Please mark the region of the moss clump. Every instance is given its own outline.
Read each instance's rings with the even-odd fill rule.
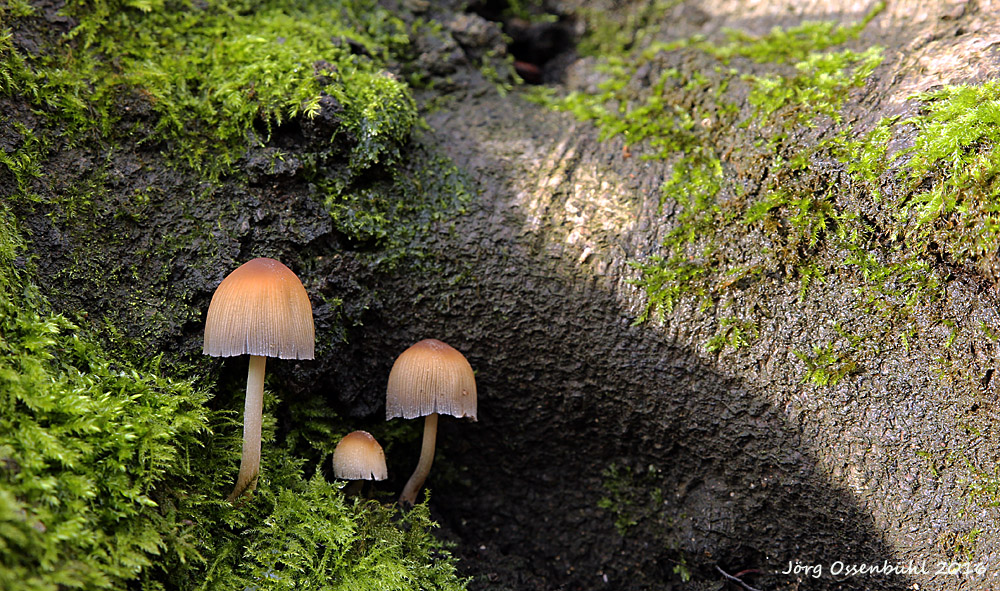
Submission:
[[[295,0],[249,4],[219,0],[197,4],[164,0],[145,2],[74,2],[65,11],[78,21],[64,50],[32,58],[12,55],[8,41],[1,78],[5,92],[29,93],[75,130],[96,130],[104,137],[121,118],[120,97],[133,93],[145,98],[156,115],[151,140],[165,144],[168,154],[212,175],[224,172],[244,153],[249,143],[264,144],[276,127],[295,117],[313,118],[319,113],[322,96],[332,97],[340,106],[340,121],[328,141],[344,138],[350,145],[348,158],[351,169],[358,173],[377,162],[394,161],[417,118],[415,105],[405,84],[382,70],[386,61],[409,43],[404,24],[371,1],[356,0],[328,5]]]
[[[194,489],[191,496],[180,496],[169,510],[173,513],[190,516],[183,529],[184,551],[162,556],[155,567],[143,570],[140,579],[143,589],[201,589],[222,591],[249,588],[265,590],[318,589],[380,589],[462,591],[466,584],[456,576],[453,561],[441,542],[434,538],[426,502],[400,518],[395,508],[372,501],[346,501],[338,485],[326,481],[317,469],[310,478],[304,477],[303,460],[282,446],[268,449],[262,471],[263,480],[251,500],[236,509],[221,501],[222,487],[217,491],[219,498]]]
[[[641,272],[641,277],[634,283],[644,289],[649,297],[649,302],[644,311],[637,319],[637,323],[645,322],[652,315],[662,321],[664,314],[669,314],[679,302],[682,297],[694,291],[698,291],[703,296],[707,295],[704,280],[709,271],[706,265],[676,257],[666,260],[661,257],[654,256],[643,262],[632,261],[632,266]]]
[[[960,85],[914,96],[920,113],[908,118],[883,120],[861,140],[848,143],[845,158],[851,172],[890,212],[891,233],[917,252],[937,250],[953,262],[976,266],[994,281],[1000,278],[1000,273],[991,259],[1000,247],[1000,205],[996,198],[1000,191],[1000,157],[993,148],[1000,142],[1000,81],[993,80],[978,86]],[[891,154],[887,152],[889,142],[903,134],[914,137],[911,146]],[[888,184],[895,185],[890,193],[884,190]]]
[[[234,579],[216,587],[220,589],[232,588],[232,584],[271,590],[329,589],[334,590],[433,589],[459,590],[465,587],[456,577],[452,563],[436,558],[441,546],[431,535],[427,527],[429,520],[426,504],[418,505],[397,523],[395,510],[373,501],[346,502],[340,490],[316,475],[298,490],[282,489],[275,499],[272,512],[262,522],[254,540],[243,549],[243,557]]]
[[[462,206],[471,198],[466,178],[452,162],[422,145],[412,146],[411,158],[415,162],[389,168],[383,178],[369,185],[345,185],[334,176],[323,174],[314,175],[314,182],[332,216],[334,226],[359,248],[369,251],[383,268],[392,268],[405,257],[419,259],[423,251],[418,239],[433,226],[462,211]]]
[[[787,128],[799,125],[814,126],[819,117],[825,117],[835,122],[841,122],[840,112],[851,89],[860,87],[882,61],[882,50],[878,47],[872,47],[861,52],[846,50],[835,52],[813,52],[794,64],[796,72],[793,76],[771,74],[758,76],[752,75],[745,77],[753,85],[748,100],[756,108],[758,116],[765,121],[786,108],[793,107],[794,111],[782,119],[781,124]]]
[[[790,64],[802,63],[821,55],[830,48],[842,45],[857,38],[873,19],[885,9],[885,2],[879,2],[861,20],[854,24],[846,25],[828,21],[806,21],[796,26],[787,28],[775,27],[763,36],[756,37],[739,30],[729,29],[725,31],[726,42],[721,44],[709,43],[700,38],[692,40],[704,50],[725,61],[740,57],[759,63]]]
[[[598,507],[608,512],[614,519],[615,526],[619,534],[624,537],[628,534],[630,529],[652,518],[658,521],[664,504],[664,496],[660,487],[656,486],[659,480],[659,470],[652,464],[648,465],[645,470],[635,470],[631,467],[612,464],[604,471],[602,485],[607,493],[598,502]]]
[[[688,582],[692,577],[688,554],[679,548],[683,547],[678,525],[685,520],[685,515],[673,513],[663,491],[661,470],[652,464],[644,468],[612,464],[603,473],[603,487],[606,493],[598,502],[598,506],[609,514],[619,535],[626,541],[633,541],[641,547],[635,549],[646,557],[643,561],[661,567],[665,564],[673,564],[672,571],[680,582]]]
[[[170,526],[177,526],[157,511],[153,491],[172,475],[190,472],[183,449],[196,448],[208,423],[207,394],[186,381],[162,377],[157,360],[139,368],[105,355],[68,318],[48,311],[41,296],[14,263],[21,246],[8,212],[0,208],[0,417],[0,587],[7,589],[118,588],[152,564],[153,555],[167,549]]]
[[[734,350],[747,346],[759,335],[759,328],[755,322],[729,317],[721,319],[719,332],[707,341],[705,347],[708,352],[721,352],[727,345]]]

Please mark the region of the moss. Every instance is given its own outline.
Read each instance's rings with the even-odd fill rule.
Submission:
[[[906,119],[890,118],[883,120],[862,139],[846,143],[844,157],[855,180],[870,191],[892,217],[889,230],[916,252],[937,251],[954,263],[985,266],[984,271],[993,279],[1000,277],[989,260],[1000,246],[1000,208],[995,197],[1000,190],[1000,159],[992,148],[1000,139],[1000,81],[989,81],[979,86],[967,85],[948,86],[938,91],[913,96],[919,113]],[[896,137],[913,137],[910,147],[889,154],[889,146]],[[888,182],[895,185],[890,197],[885,197],[883,188]]]
[[[740,57],[764,64],[802,63],[821,55],[829,49],[856,39],[869,23],[885,9],[885,2],[879,2],[857,23],[846,25],[828,21],[807,21],[789,28],[774,27],[765,35],[757,37],[738,30],[731,29],[725,30],[726,42],[719,44],[707,43],[699,38],[692,40],[706,51],[727,62],[736,57]]]
[[[347,503],[336,486],[324,480],[317,469],[306,478],[305,460],[275,442],[275,421],[266,420],[263,476],[256,495],[242,507],[233,507],[222,500],[238,461],[239,424],[232,412],[209,409],[209,383],[172,376],[158,358],[137,364],[100,347],[93,336],[66,317],[52,311],[31,280],[19,232],[7,208],[0,208],[0,495],[0,588],[48,591],[63,588],[106,589],[309,589],[328,588],[463,589],[443,546],[431,536],[426,504],[397,521],[395,511],[373,502]],[[277,404],[269,391],[268,407]]]
[[[577,49],[582,55],[603,57],[608,56],[619,56],[636,47],[641,47],[661,26],[663,14],[680,4],[682,0],[655,0],[651,2],[639,4],[636,10],[610,11],[583,6],[579,10],[579,16],[585,22],[588,33],[578,44]]]
[[[785,128],[799,125],[814,126],[819,117],[824,116],[835,122],[841,122],[840,112],[851,88],[860,87],[882,61],[882,50],[878,47],[872,47],[862,52],[847,50],[836,52],[814,52],[795,64],[796,75],[791,76],[774,74],[745,76],[753,88],[747,100],[756,108],[758,117],[764,121],[776,115],[783,109],[793,107],[793,112],[782,119],[781,123]]]
[[[612,519],[618,534],[628,542],[633,542],[638,545],[635,551],[641,552],[650,565],[673,564],[671,571],[679,582],[688,582],[692,577],[690,556],[683,550],[680,529],[686,516],[673,512],[661,486],[662,475],[660,469],[651,464],[644,467],[612,464],[604,471],[602,485],[606,494],[598,500],[598,507],[607,512]]]
[[[389,168],[384,177],[370,184],[345,186],[338,178],[318,173],[313,180],[332,216],[335,227],[357,245],[365,247],[383,268],[391,268],[405,258],[411,261],[421,258],[423,251],[418,239],[434,225],[460,213],[471,197],[466,176],[449,160],[421,143],[411,147],[412,162]]]
[[[803,381],[812,383],[817,386],[831,386],[836,384],[845,377],[860,370],[857,362],[853,357],[852,347],[841,351],[832,343],[812,345],[811,351],[805,352],[797,350],[793,351],[806,367],[806,371]]]
[[[22,193],[27,193],[30,189],[32,180],[38,178],[42,175],[42,157],[47,151],[46,138],[30,129],[20,122],[14,120],[10,125],[20,137],[18,146],[10,152],[0,150],[0,164],[6,167],[14,177],[18,190]]]
[[[779,274],[799,282],[799,301],[804,301],[811,287],[824,282],[827,265],[821,262],[821,253],[840,248],[856,255],[845,264],[851,268],[871,249],[875,235],[855,213],[841,205],[836,178],[811,169],[814,161],[841,155],[848,132],[842,128],[841,112],[851,90],[863,85],[883,59],[880,47],[846,48],[885,7],[879,3],[855,24],[810,21],[790,28],[775,28],[760,37],[729,29],[717,41],[698,36],[675,40],[656,39],[663,34],[650,7],[639,8],[625,19],[639,30],[625,42],[626,30],[614,35],[607,24],[597,27],[594,39],[581,45],[600,49],[598,67],[604,78],[595,92],[572,92],[560,97],[553,92],[535,92],[533,99],[597,124],[603,139],[620,136],[627,145],[642,145],[641,157],[669,162],[671,171],[661,189],[661,204],[674,203],[660,252],[631,264],[641,272],[636,282],[647,294],[647,307],[637,321],[666,317],[684,297],[696,297],[701,310],[711,309],[733,284],[752,285]],[[806,365],[806,380],[828,385],[858,370],[851,354],[821,344],[799,355]],[[865,301],[872,303],[918,277],[904,260],[887,263],[889,277],[859,283]],[[742,341],[756,321],[753,310],[737,311],[746,327],[722,318],[708,346],[713,350]],[[767,236],[771,247],[756,254],[754,261],[740,260],[728,247],[751,231]],[[933,278],[901,315],[934,298]],[[747,160],[755,160],[764,180],[746,178]],[[734,145],[754,147],[740,160],[732,156]]]
[[[234,510],[219,501],[197,494],[183,498],[171,509],[185,515],[195,511],[198,518],[185,529],[186,553],[163,557],[155,567],[143,571],[141,581],[144,589],[195,589],[218,590],[254,588],[265,590],[298,589],[433,589],[459,591],[465,583],[457,577],[449,553],[430,531],[433,526],[425,502],[401,517],[392,505],[384,506],[376,501],[346,501],[339,485],[325,480],[317,468],[311,477],[304,477],[303,461],[284,448],[270,449],[262,473],[264,479],[252,499]]]
[[[705,343],[706,350],[710,352],[721,352],[727,345],[734,350],[749,345],[752,340],[756,339],[759,333],[759,328],[756,323],[757,322],[728,317],[720,320],[720,331]]]
[[[183,449],[197,446],[210,418],[203,405],[209,396],[190,382],[162,377],[157,359],[137,368],[99,350],[71,320],[46,310],[45,301],[14,262],[21,245],[8,212],[0,209],[0,406],[0,582],[1,587],[37,590],[71,587],[118,588],[152,563],[152,556],[167,549],[170,524],[156,511],[155,490],[173,474],[190,472]]]
[[[426,503],[418,506],[395,524],[397,512],[374,501],[357,501],[347,504],[338,488],[319,477],[312,477],[302,490],[282,489],[272,512],[263,522],[258,537],[244,549],[244,562],[240,568],[239,584],[268,589],[418,589],[460,589],[464,587],[456,577],[452,563],[436,559],[433,553],[440,551],[440,545],[430,534],[426,526],[429,519]]]
[[[598,507],[608,512],[613,516],[616,529],[621,536],[625,537],[631,528],[651,517],[650,512],[657,513],[663,504],[663,494],[661,489],[654,484],[658,481],[659,470],[653,465],[647,466],[645,471],[637,471],[628,466],[620,467],[613,463],[603,473],[603,486],[607,494],[598,500]],[[650,498],[636,497],[648,494]]]
[[[632,261],[631,265],[640,271],[641,277],[633,282],[647,293],[649,301],[642,314],[636,319],[636,323],[646,322],[651,316],[662,322],[665,314],[671,313],[683,296],[696,292],[705,295],[707,288],[704,280],[709,271],[704,264],[688,261],[679,257],[668,260],[654,256],[643,262]]]
[[[152,137],[144,140],[164,143],[169,157],[186,162],[213,177],[225,172],[253,144],[263,145],[276,127],[295,117],[313,118],[319,113],[322,96],[332,96],[342,108],[340,124],[333,134],[350,138],[349,164],[356,174],[376,163],[398,160],[400,146],[417,120],[416,107],[405,84],[382,70],[394,52],[403,52],[408,44],[405,24],[373,3],[362,0],[326,5],[302,1],[272,2],[257,6],[222,0],[194,5],[179,0],[139,2],[74,2],[65,8],[78,22],[64,51],[28,58],[11,50],[9,41],[1,45],[5,59],[2,87],[8,94],[35,87],[34,100],[76,131],[95,131],[105,138],[122,115],[118,98],[133,92],[144,97],[156,114]]]
[[[697,129],[697,115],[669,101],[665,94],[667,87],[683,86],[691,81],[675,68],[664,70],[646,94],[639,100],[633,100],[628,86],[634,66],[610,59],[602,68],[609,76],[600,84],[598,93],[572,92],[563,97],[556,97],[554,93],[545,89],[535,90],[532,98],[557,110],[570,112],[581,120],[594,122],[601,131],[601,140],[621,135],[628,146],[647,141],[655,153],[643,156],[649,158],[668,158],[671,154],[701,147],[701,143]]]

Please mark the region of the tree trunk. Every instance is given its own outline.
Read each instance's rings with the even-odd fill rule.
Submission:
[[[792,264],[772,253],[787,245],[788,219],[769,229],[731,220],[687,244],[685,253],[698,264],[708,243],[716,245],[705,275],[660,318],[638,323],[650,304],[637,266],[667,252],[663,240],[686,223],[680,197],[660,194],[681,154],[660,158],[651,144],[601,136],[597,125],[528,101],[522,88],[503,96],[466,64],[455,89],[428,113],[419,148],[448,156],[469,178],[474,191],[463,213],[433,224],[413,241],[425,257],[389,269],[368,263],[371,248],[336,231],[308,182],[291,173],[259,174],[248,181],[229,179],[205,194],[196,179],[148,161],[156,147],[131,147],[114,155],[109,169],[121,177],[92,228],[71,235],[72,214],[41,202],[17,205],[45,289],[59,308],[106,316],[132,336],[179,356],[200,349],[202,311],[229,263],[264,254],[292,260],[316,306],[318,344],[316,363],[275,363],[275,382],[292,406],[311,399],[353,420],[380,422],[386,377],[394,356],[422,338],[439,338],[465,353],[477,374],[480,418],[476,424],[442,416],[435,465],[426,484],[433,507],[476,589],[718,588],[729,574],[761,589],[958,588],[956,576],[939,573],[939,563],[984,563],[990,572],[962,577],[965,589],[989,589],[998,547],[997,511],[980,492],[995,485],[994,369],[997,290],[987,269],[919,253],[945,280],[942,298],[916,307],[905,319],[873,313],[863,279],[832,239],[800,250]],[[915,115],[920,105],[907,97],[945,85],[986,80],[996,71],[1000,22],[990,1],[972,2],[893,2],[864,29],[851,47],[885,46],[885,60],[842,107],[843,120],[788,130],[789,140],[776,148],[767,143],[779,126],[710,127],[752,119],[748,85],[737,76],[722,95],[739,109],[735,121],[714,110],[721,100],[679,86],[663,92],[667,102],[694,113],[704,106],[706,135],[723,164],[724,188],[716,198],[725,212],[764,200],[773,180],[773,156],[820,144],[851,124],[859,137],[886,117]],[[873,8],[868,2],[676,2],[655,30],[666,41],[702,34],[721,43],[726,27],[758,35],[811,20],[857,23]],[[798,191],[820,186],[838,211],[861,212],[879,240],[869,250],[881,253],[907,248],[888,233],[892,218],[846,170],[847,165],[820,152],[798,176],[777,179]],[[644,93],[668,67],[718,77],[719,59],[683,49],[663,53],[631,82]],[[594,58],[561,57],[568,90],[591,90],[603,76]],[[150,184],[160,186],[140,221],[119,217],[115,197]],[[54,169],[66,174],[44,190],[56,195],[79,179],[72,163],[94,157],[77,145],[54,155]],[[414,464],[419,442],[389,458],[393,484]],[[79,263],[81,248],[97,236],[112,236],[92,261]],[[838,356],[824,385],[817,358],[826,343]],[[852,577],[847,569],[860,564],[914,568]],[[612,23],[637,7],[592,3]],[[33,118],[27,106],[7,97],[0,104],[24,122]],[[747,322],[746,344],[728,340],[733,320]],[[806,263],[823,274],[804,288]],[[309,151],[290,134],[283,149]],[[744,59],[745,72],[763,73],[765,66]],[[285,433],[295,410],[278,412]],[[890,149],[896,153],[913,141],[904,135]],[[108,284],[88,282],[106,268]],[[588,7],[565,4],[568,14]]]
[[[671,162],[641,158],[654,152],[642,144],[628,147],[621,136],[601,141],[595,126],[512,97],[470,94],[427,117],[443,150],[478,181],[479,195],[435,251],[451,275],[470,277],[454,286],[434,279],[407,292],[410,277],[391,285],[406,313],[377,330],[406,337],[397,346],[433,335],[466,352],[476,369],[481,392],[481,418],[476,425],[443,420],[440,450],[462,471],[445,485],[429,480],[435,506],[462,541],[458,551],[474,573],[496,573],[502,582],[519,569],[524,586],[585,588],[667,588],[685,571],[702,581],[722,581],[716,566],[731,574],[755,569],[768,574],[743,576],[759,588],[941,588],[955,585],[955,576],[938,572],[951,561],[986,564],[995,553],[996,510],[971,490],[991,478],[993,390],[980,391],[992,375],[994,343],[969,323],[997,326],[996,288],[981,276],[948,272],[947,299],[914,314],[919,337],[902,344],[898,324],[860,310],[859,278],[845,270],[842,250],[831,247],[811,255],[826,275],[800,298],[801,281],[778,266],[764,269],[765,280],[745,286],[719,271],[707,310],[697,295],[685,296],[661,322],[635,323],[647,304],[630,263],[661,253],[663,236],[678,225],[681,208],[668,198],[661,210],[659,188],[671,175]],[[982,81],[994,72],[1000,22],[985,3],[893,3],[862,32],[862,43],[884,45],[886,60],[844,107],[844,121],[867,133],[882,117],[916,113],[911,95],[949,84]],[[812,19],[856,23],[872,6],[867,3],[685,3],[668,19],[670,39],[733,27],[757,35]],[[828,341],[842,347],[841,326],[879,342],[859,348],[855,368],[834,385],[815,386],[799,353]],[[767,165],[749,133],[734,128],[726,180],[752,180],[747,200],[761,197]],[[732,227],[715,230],[729,269],[758,263],[761,243]],[[725,317],[752,316],[759,334],[744,348],[708,352],[705,344],[725,327]],[[843,173],[845,165],[827,161],[839,181],[838,207],[864,198]],[[570,65],[568,84],[582,90],[595,79],[592,60]],[[964,341],[946,350],[942,317],[954,318]],[[847,577],[851,565],[886,563],[896,571]],[[967,371],[963,377],[934,374],[943,354]],[[667,96],[693,111],[700,97],[678,92]],[[970,575],[967,588],[989,589],[990,575]],[[802,142],[817,142],[817,135],[805,132]],[[745,112],[747,97],[733,96]]]

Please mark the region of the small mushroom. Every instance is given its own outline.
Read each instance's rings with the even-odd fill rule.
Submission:
[[[213,356],[231,356],[249,354],[250,358],[245,405],[243,446],[239,475],[234,489],[227,498],[230,502],[255,489],[260,466],[263,387],[266,356],[286,359],[314,359],[314,327],[309,297],[298,277],[282,263],[269,258],[256,258],[244,264],[228,275],[216,289],[209,307],[205,328],[204,353]]]
[[[375,438],[368,432],[359,430],[350,433],[342,438],[335,449],[332,461],[335,478],[354,481],[345,490],[346,495],[356,494],[364,480],[372,480],[379,481],[387,478],[387,468],[383,450]]]
[[[402,505],[411,507],[431,468],[435,450],[438,414],[443,413],[458,417],[468,417],[475,421],[477,410],[477,394],[474,372],[466,359],[460,352],[443,342],[433,339],[426,339],[415,344],[398,356],[388,378],[386,409],[387,420],[397,417],[411,418],[425,416],[425,424],[421,452],[417,467],[403,489],[398,502]]]

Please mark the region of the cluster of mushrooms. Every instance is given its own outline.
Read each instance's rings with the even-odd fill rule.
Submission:
[[[313,359],[315,338],[311,304],[305,289],[296,275],[282,263],[269,258],[256,258],[244,264],[228,275],[217,288],[210,303],[205,328],[204,353],[213,356],[250,355],[244,414],[243,445],[240,468],[235,487],[227,498],[231,503],[252,492],[256,486],[260,466],[264,371],[266,356],[287,359]],[[387,381],[386,419],[426,417],[420,458],[399,499],[401,505],[412,507],[433,463],[439,413],[476,420],[477,394],[473,370],[464,355],[437,339],[425,339],[411,346],[396,359]],[[333,458],[334,475],[338,478],[356,481],[386,479],[387,471],[383,450],[376,440],[366,431],[354,431],[338,442]]]

